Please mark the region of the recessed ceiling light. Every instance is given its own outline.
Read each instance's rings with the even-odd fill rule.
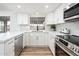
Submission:
[[[17,5],[17,8],[21,8],[21,5]]]
[[[46,5],[45,4],[45,8],[48,8],[50,6]]]
[[[66,5],[66,9],[69,9],[71,7],[67,6]]]

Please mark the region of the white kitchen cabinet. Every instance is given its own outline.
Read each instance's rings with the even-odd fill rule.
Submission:
[[[0,56],[4,56],[4,43],[0,43]]]
[[[28,44],[29,46],[29,38],[30,40],[29,36],[29,32],[25,32],[23,35],[23,48],[27,46]]]
[[[64,23],[64,10],[62,6],[60,6],[58,10],[59,12],[58,17],[59,15],[58,19],[58,23]]]
[[[53,38],[49,40],[49,47],[51,51],[53,54],[54,56],[55,54],[55,42],[53,40],[55,39]]]
[[[45,31],[44,33],[40,32],[38,34],[38,42],[39,40],[38,45],[43,46],[47,46],[47,37],[48,39],[47,34]]]
[[[58,25],[60,23],[64,23],[64,8],[62,4],[57,10],[58,14],[57,12],[58,16]]]
[[[30,46],[34,46],[38,47],[41,46],[47,46],[47,33],[39,32],[31,32],[30,35],[29,44]]]
[[[10,40],[5,42],[5,56],[14,56],[14,39],[13,38],[11,39]]]
[[[54,56],[55,54],[55,37],[56,37],[55,33],[49,33],[49,42],[48,40],[49,44],[48,44],[50,49]]]
[[[24,33],[23,36],[23,49],[26,45],[26,33]]]
[[[49,47],[52,53],[53,53],[55,52],[51,49],[54,48],[52,46],[53,44],[52,39],[49,39]]]
[[[59,6],[55,11],[48,14],[45,19],[46,19],[46,24],[57,24],[64,23],[64,10],[65,4],[63,4]]]
[[[54,13],[53,11],[54,15],[54,24],[58,24],[58,19],[59,15],[58,14],[58,10],[56,9]]]
[[[55,17],[54,19],[55,19],[56,24],[64,23],[64,10],[65,4],[60,5],[57,9],[56,9],[54,13]]]
[[[31,33],[30,34],[30,38],[29,42],[30,40],[29,45],[32,46],[37,46],[38,42],[38,38],[37,33],[33,32]]]
[[[55,16],[53,11],[52,13],[50,13],[46,16],[45,21],[46,19],[46,24],[56,24],[54,18]]]
[[[17,20],[18,24],[23,25],[21,24],[25,24],[28,25],[29,23],[29,19],[30,19],[28,15],[26,14],[19,13],[18,15],[17,13]]]

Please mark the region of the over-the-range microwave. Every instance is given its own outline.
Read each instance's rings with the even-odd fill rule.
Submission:
[[[70,22],[79,21],[79,3],[76,3],[75,5],[64,11],[64,18],[65,22]]]

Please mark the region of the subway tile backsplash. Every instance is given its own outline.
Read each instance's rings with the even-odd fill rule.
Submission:
[[[61,24],[56,25],[56,30],[59,31],[60,31],[60,29],[66,28],[70,29],[70,33],[75,35],[79,35],[79,21],[75,22],[73,22]]]

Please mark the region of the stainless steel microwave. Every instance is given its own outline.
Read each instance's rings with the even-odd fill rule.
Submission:
[[[79,3],[76,4],[68,9],[64,11],[64,19],[66,22],[79,21]]]

